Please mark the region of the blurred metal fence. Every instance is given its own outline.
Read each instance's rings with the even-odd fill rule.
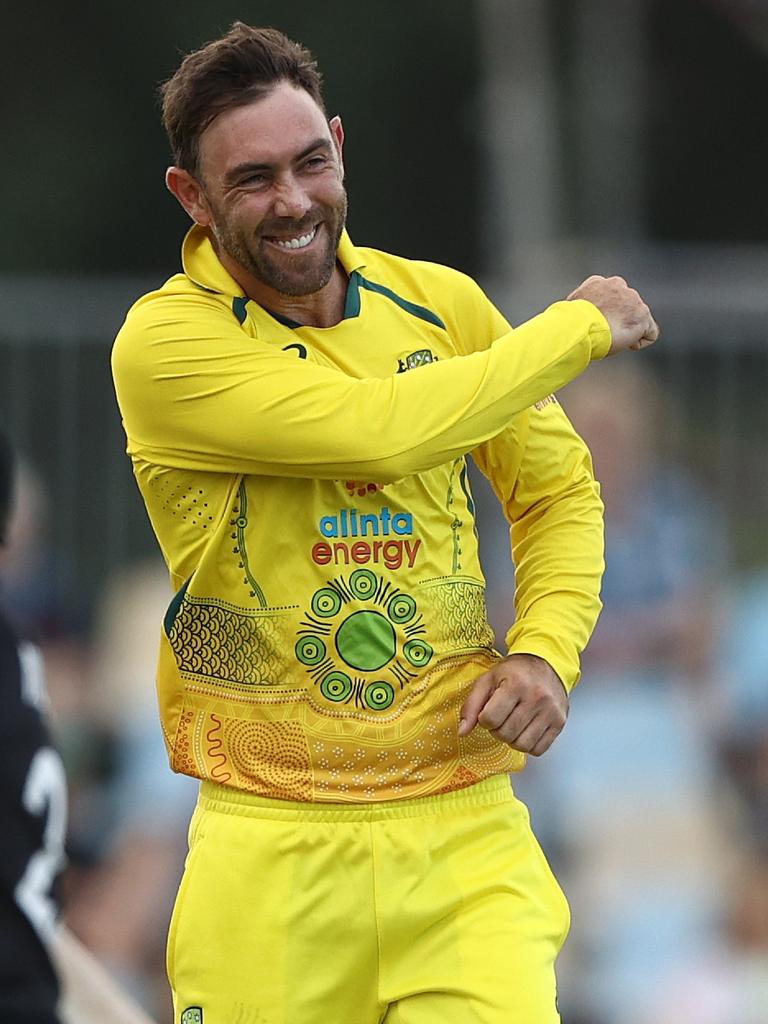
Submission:
[[[48,545],[53,555],[51,586],[62,606],[71,608],[73,619],[87,623],[97,593],[111,567],[156,550],[132,476],[112,386],[109,362],[111,342],[132,300],[157,282],[128,280],[4,278],[0,282],[3,317],[0,323],[0,422],[20,456],[42,480],[47,505],[41,542]]]
[[[107,573],[116,566],[157,551],[131,472],[111,382],[109,359],[111,342],[132,299],[158,283],[146,280],[0,278],[0,422],[25,460],[39,473],[48,495],[47,535],[53,555],[59,599],[79,611],[86,622]],[[612,254],[584,259],[584,266],[627,266],[658,298],[659,319],[665,327],[663,342],[642,357],[652,366],[676,410],[665,429],[665,439],[677,456],[692,466],[729,517],[735,562],[744,567],[768,562],[768,474],[765,470],[765,445],[768,434],[768,311],[765,296],[758,293],[758,276],[767,261],[743,254],[715,261],[711,287],[701,264],[674,262],[674,273],[656,258]],[[550,299],[565,280],[578,278],[571,266],[576,260],[572,258],[542,269],[540,295],[491,284],[488,288],[511,319],[520,321],[542,306],[548,278]],[[749,265],[753,291],[746,287],[737,267],[739,258]]]

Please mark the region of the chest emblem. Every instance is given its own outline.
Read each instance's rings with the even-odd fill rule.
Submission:
[[[402,373],[407,371],[432,362],[437,361],[437,357],[428,349],[420,349],[408,355],[404,358],[398,360],[398,367],[397,372]]]

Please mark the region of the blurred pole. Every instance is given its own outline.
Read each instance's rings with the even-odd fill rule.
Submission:
[[[560,195],[560,167],[553,57],[547,21],[548,5],[544,0],[477,0],[481,57],[486,73],[481,119],[484,124],[483,140],[486,147],[487,183],[484,226],[486,272],[497,280],[512,281],[523,289],[527,280],[539,275],[535,268],[537,257],[561,236]]]
[[[573,48],[576,64],[576,108],[578,145],[573,155],[578,169],[581,231],[585,236],[613,240],[636,240],[645,235],[645,215],[643,189],[643,135],[646,122],[646,96],[644,70],[647,66],[647,0],[579,0],[572,6],[576,20]],[[663,159],[663,154],[656,153],[655,159]]]

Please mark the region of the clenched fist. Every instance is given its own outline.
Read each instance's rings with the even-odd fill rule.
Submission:
[[[628,286],[622,277],[603,277],[595,275],[588,278],[566,297],[570,300],[583,299],[590,301],[603,313],[611,329],[612,339],[610,354],[630,349],[639,350],[652,344],[658,339],[659,329],[648,307],[636,290]]]
[[[479,725],[517,750],[537,756],[545,752],[564,727],[568,715],[569,699],[561,680],[545,660],[534,655],[514,654],[505,658],[476,680],[462,708],[458,735],[463,736]]]

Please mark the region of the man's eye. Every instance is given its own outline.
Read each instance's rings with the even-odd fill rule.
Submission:
[[[240,185],[253,185],[258,186],[264,184],[267,180],[267,176],[259,173],[255,173],[249,175],[241,180]]]
[[[308,159],[305,164],[305,167],[309,169],[319,169],[323,167],[327,164],[327,158],[324,156],[316,156]]]

